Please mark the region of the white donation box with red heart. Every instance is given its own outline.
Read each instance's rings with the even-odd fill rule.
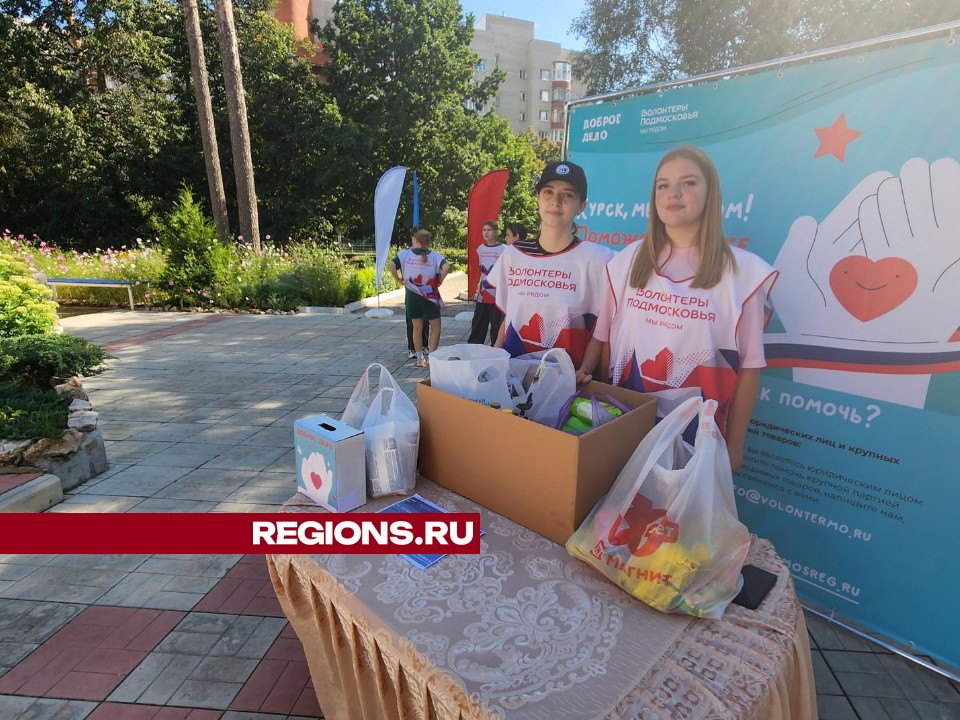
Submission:
[[[365,449],[363,431],[321,414],[300,419],[294,422],[295,461],[298,489],[318,504],[334,512],[348,512],[366,503]]]

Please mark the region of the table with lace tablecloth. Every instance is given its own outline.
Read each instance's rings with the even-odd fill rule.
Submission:
[[[788,571],[768,541],[754,538],[747,561],[778,575],[778,583],[756,611],[731,605],[719,621],[660,614],[627,595],[557,544],[422,478],[416,491],[449,511],[480,512],[484,534],[480,555],[450,555],[423,571],[396,555],[268,555],[272,581],[284,612],[302,642],[318,698],[328,720],[515,718],[525,720],[633,720],[700,719],[805,720],[817,717],[811,659],[805,622]],[[299,494],[284,506],[291,512],[319,511],[310,500]],[[357,511],[374,512],[398,498],[382,498]]]

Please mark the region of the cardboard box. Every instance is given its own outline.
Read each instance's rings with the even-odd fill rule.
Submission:
[[[364,437],[362,431],[324,415],[316,415],[294,421],[295,461],[298,489],[318,504],[334,512],[348,512],[366,503],[366,477]]]
[[[587,392],[607,392],[634,410],[579,437],[434,389],[426,380],[418,386],[418,407],[421,423],[419,466],[422,475],[556,542],[563,545],[613,483],[644,436],[655,424],[656,400],[648,395],[596,382],[581,387]]]

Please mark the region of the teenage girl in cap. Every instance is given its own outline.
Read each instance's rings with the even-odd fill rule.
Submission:
[[[547,163],[536,187],[541,226],[539,236],[520,239],[505,249],[487,278],[495,290],[496,302],[505,316],[496,344],[516,356],[556,347],[566,349],[576,366],[580,367],[596,321],[606,284],[605,265],[614,254],[608,248],[581,240],[576,233],[575,217],[584,210],[587,194],[587,182],[583,169],[574,163],[563,161]]]

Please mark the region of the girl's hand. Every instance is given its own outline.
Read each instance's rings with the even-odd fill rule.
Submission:
[[[576,385],[579,386],[585,384],[593,379],[592,375],[582,370],[577,370],[576,375]]]

